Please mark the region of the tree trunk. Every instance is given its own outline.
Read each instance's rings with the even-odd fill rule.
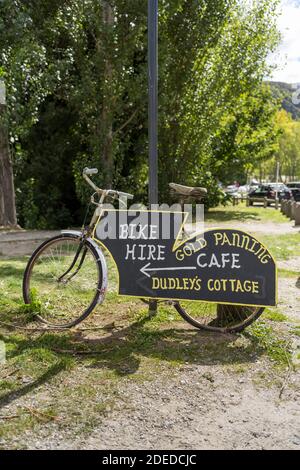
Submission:
[[[12,228],[17,226],[16,210],[15,203],[15,197],[12,162],[10,156],[8,133],[4,117],[5,106],[0,103],[0,226]]]
[[[261,184],[262,182],[262,167],[260,162],[259,164],[259,180]]]

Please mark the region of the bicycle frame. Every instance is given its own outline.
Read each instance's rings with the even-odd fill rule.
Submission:
[[[82,238],[82,240],[86,240],[94,246],[97,251],[98,255],[98,259],[101,259],[102,263],[103,275],[104,279],[107,279],[107,268],[104,255],[103,255],[101,246],[91,235],[104,210],[104,206],[105,200],[109,195],[110,190],[103,190],[101,194],[98,202],[95,201],[95,194],[100,194],[97,190],[91,197],[91,203],[96,205],[93,215],[89,224],[87,228],[83,227],[82,232],[72,231],[63,231],[63,233],[74,233]],[[72,261],[70,266],[58,279],[58,283],[68,283],[72,278],[76,276],[80,270],[84,262],[87,251],[86,247],[81,255],[81,252],[84,246],[84,241],[82,241],[79,246],[77,251]],[[75,265],[80,255],[82,256],[76,269],[70,276],[66,278],[67,275],[71,272]],[[126,208],[127,206],[125,202],[120,199],[119,200]],[[91,184],[95,189],[96,187],[90,179]]]
[[[141,229],[141,233],[149,240],[157,240],[156,245],[161,244],[166,250],[161,264],[149,267],[148,259],[156,261],[162,259],[153,255],[158,246],[152,245],[147,259],[142,254],[136,263],[131,263],[131,258],[123,255],[128,252],[125,243],[135,243],[136,238],[131,236],[127,238],[119,233],[117,237],[107,237],[100,231],[97,238],[98,225],[109,210],[106,204],[108,198],[114,200],[119,199],[122,209],[116,212],[127,212],[127,200],[131,195],[113,190],[101,190],[91,181],[88,175],[96,174],[97,170],[85,169],[83,175],[85,179],[94,191],[91,197],[91,203],[96,206],[89,223],[79,231],[63,231],[61,236],[54,237],[36,249],[28,263],[23,279],[23,295],[25,303],[32,301],[30,293],[31,278],[39,258],[47,247],[57,243],[64,243],[64,239],[77,239],[77,244],[69,259],[67,264],[61,264],[59,276],[51,277],[49,283],[68,284],[79,272],[86,261],[88,250],[92,252],[94,260],[98,266],[98,274],[95,295],[91,303],[74,321],[66,323],[68,327],[76,325],[90,314],[96,305],[103,302],[107,287],[107,268],[103,248],[109,251],[115,262],[119,277],[119,295],[138,297],[150,304],[159,301],[171,304],[183,318],[195,327],[215,331],[240,331],[257,319],[262,312],[265,306],[273,305],[273,298],[276,293],[276,263],[270,254],[270,269],[262,268],[258,258],[259,253],[268,253],[267,249],[251,235],[241,232],[252,244],[252,248],[234,243],[235,250],[240,250],[242,258],[250,271],[248,282],[255,281],[254,274],[261,272],[262,283],[270,282],[270,288],[264,304],[252,302],[252,298],[248,300],[249,296],[238,293],[242,303],[238,303],[239,299],[229,296],[230,292],[235,292],[234,286],[229,285],[228,293],[226,289],[228,273],[222,274],[226,283],[224,289],[220,283],[220,276],[208,273],[197,259],[192,258],[196,252],[186,251],[184,265],[174,252],[182,245],[176,245],[177,238],[168,238],[169,242],[160,242],[165,239],[157,231],[156,238],[152,238]],[[223,253],[217,238],[222,234],[227,237],[233,235],[239,236],[239,230],[225,229],[212,229],[207,231],[207,246]],[[165,271],[180,271],[185,282],[180,284],[190,288],[183,292],[179,282],[178,293],[174,285],[173,274],[161,275],[162,279],[170,279],[173,283],[161,287],[156,281],[160,281],[158,273]],[[190,314],[181,303],[181,301],[199,302],[199,312],[193,309]],[[204,293],[200,298],[195,280],[200,274]],[[220,288],[208,289],[211,281],[218,281]],[[194,281],[189,283],[188,270],[195,271]],[[85,279],[88,287],[93,280],[87,270]],[[129,252],[135,261],[135,245]],[[241,280],[237,279],[241,284],[245,279],[245,271],[242,271]],[[198,235],[193,234],[182,243],[188,242]],[[151,272],[154,271],[156,277],[153,285]],[[206,310],[206,304],[212,304],[213,308]],[[46,319],[41,317],[42,321],[50,323],[46,314]],[[116,218],[117,225],[121,226],[121,220]],[[57,311],[59,315],[61,306],[58,302]],[[251,292],[240,287],[240,292]],[[165,212],[144,210],[139,212]],[[129,222],[134,215],[129,212]],[[205,256],[205,246],[200,256]],[[225,292],[218,294],[222,287]],[[123,264],[129,258],[129,264]],[[228,238],[228,246],[232,246]],[[174,220],[171,225],[176,227]],[[65,288],[61,285],[58,289]]]

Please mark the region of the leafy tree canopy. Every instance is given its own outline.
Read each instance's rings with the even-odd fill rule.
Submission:
[[[78,223],[82,215],[82,205],[88,194],[81,178],[82,168],[87,165],[97,166],[100,171],[97,184],[110,185],[134,193],[138,199],[146,202],[148,170],[147,147],[147,2],[143,0],[126,1],[70,0],[63,2],[56,0],[3,0],[0,4],[1,77],[6,81],[8,96],[8,117],[17,187],[18,213],[21,225],[35,227],[55,227]],[[208,206],[217,204],[222,196],[217,188],[216,181],[230,182],[234,171],[241,181],[256,163],[270,157],[276,148],[278,133],[274,120],[278,105],[262,82],[267,70],[266,57],[276,46],[278,39],[275,23],[277,2],[273,0],[248,1],[242,0],[161,0],[159,23],[159,175],[160,200],[166,202],[169,196],[167,184],[171,181],[187,184],[206,184],[211,194],[207,201]]]

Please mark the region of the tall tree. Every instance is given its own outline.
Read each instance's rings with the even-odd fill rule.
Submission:
[[[227,159],[228,151],[235,152],[234,148],[228,149],[226,140],[219,139],[217,155],[215,143],[225,122],[235,120],[236,132],[242,133],[243,118],[242,113],[247,114],[247,106],[243,105],[246,96],[250,115],[251,100],[261,96],[256,101],[256,106],[263,97],[261,90],[263,78],[268,69],[266,60],[269,52],[276,47],[278,40],[276,25],[276,1],[268,0],[249,2],[245,0],[211,1],[181,1],[174,2],[173,11],[167,6],[162,30],[169,32],[163,43],[175,45],[169,58],[173,67],[167,64],[166,83],[164,88],[166,104],[163,113],[160,136],[161,142],[161,164],[164,170],[160,175],[160,187],[166,187],[171,174],[173,179],[192,184],[205,183],[207,173],[207,183],[212,183],[211,174],[216,175],[216,167]],[[248,158],[255,161],[255,147],[248,146]],[[240,113],[240,130],[234,116]],[[257,137],[259,137],[259,125],[264,125],[261,118],[257,127]],[[208,9],[208,3],[213,7]]]
[[[293,181],[300,178],[300,122],[293,119],[291,114],[287,113],[283,108],[276,115],[275,123],[279,136],[278,144],[276,149],[273,153],[272,157],[265,161],[262,166],[262,171],[264,178],[270,178],[274,180],[276,179],[277,163],[279,164],[280,174],[280,179],[283,181]]]
[[[3,81],[0,85],[0,227],[16,227],[17,223],[15,201],[15,196],[12,161],[10,156],[9,137],[7,126],[7,121],[5,111],[5,87]]]
[[[3,70],[9,91],[8,112],[10,133],[15,142],[15,167],[19,216],[31,226],[45,227],[79,222],[79,201],[86,201],[88,194],[81,177],[82,168],[88,165],[99,166],[98,185],[112,185],[134,193],[146,203],[148,170],[147,149],[147,2],[143,0],[69,0],[65,2],[58,0],[3,0],[0,4],[0,50]],[[247,1],[242,0],[161,0],[159,22],[159,120],[159,177],[160,199],[165,201],[168,196],[168,183],[172,180],[189,184],[209,184],[213,193],[219,168],[230,163],[228,145],[236,145],[232,149],[243,165],[241,137],[244,123],[255,126],[254,118],[242,114],[247,111],[244,96],[251,105],[251,96],[256,97],[266,71],[266,56],[276,43],[275,14],[276,0]],[[248,144],[249,159],[254,160],[256,149]],[[237,139],[231,140],[232,134],[235,121]],[[258,119],[257,136],[264,122]],[[264,140],[260,139],[260,156],[263,152]],[[52,167],[59,168],[51,178]],[[272,139],[268,134],[267,147]]]
[[[279,101],[274,98],[268,85],[264,84],[256,89],[242,94],[236,101],[235,109],[231,112],[227,114],[225,113],[218,129],[213,139],[212,146],[214,158],[211,164],[215,175],[220,180],[227,184],[231,183],[235,180],[245,183],[247,182],[247,175],[253,174],[260,167],[262,163],[268,161],[277,152],[279,133],[277,123],[277,116]]]

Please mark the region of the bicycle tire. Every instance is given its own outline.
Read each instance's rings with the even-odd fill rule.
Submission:
[[[256,320],[257,320],[264,310],[264,307],[259,307],[239,306],[237,307],[229,305],[226,305],[227,308],[234,307],[235,309],[240,308],[248,309],[250,314],[242,320],[240,321],[236,318],[236,323],[232,322],[226,326],[221,324],[221,322],[218,326],[217,311],[216,316],[210,323],[204,323],[203,319],[202,321],[197,320],[190,314],[187,311],[179,302],[175,302],[174,306],[177,311],[181,316],[185,320],[190,324],[196,328],[204,330],[213,332],[226,333],[233,333],[242,331]],[[206,302],[195,302],[200,307]],[[253,309],[251,314],[250,309]],[[215,304],[220,306],[222,304]]]
[[[43,323],[56,328],[70,328],[75,326],[88,317],[96,306],[97,304],[102,303],[104,296],[106,286],[103,286],[103,272],[106,267],[102,265],[103,261],[99,256],[99,252],[93,244],[88,239],[82,240],[80,234],[72,233],[62,233],[62,234],[51,238],[42,243],[32,254],[27,264],[23,278],[23,298],[25,304],[29,304],[32,302],[31,289],[31,285],[32,273],[34,272],[34,268],[37,262],[46,249],[60,242],[65,242],[69,240],[75,241],[78,243],[82,241],[83,245],[93,256],[97,270],[98,276],[96,283],[95,293],[88,305],[78,316],[71,321],[67,321],[66,323],[54,323],[45,318],[38,312],[35,317]]]

